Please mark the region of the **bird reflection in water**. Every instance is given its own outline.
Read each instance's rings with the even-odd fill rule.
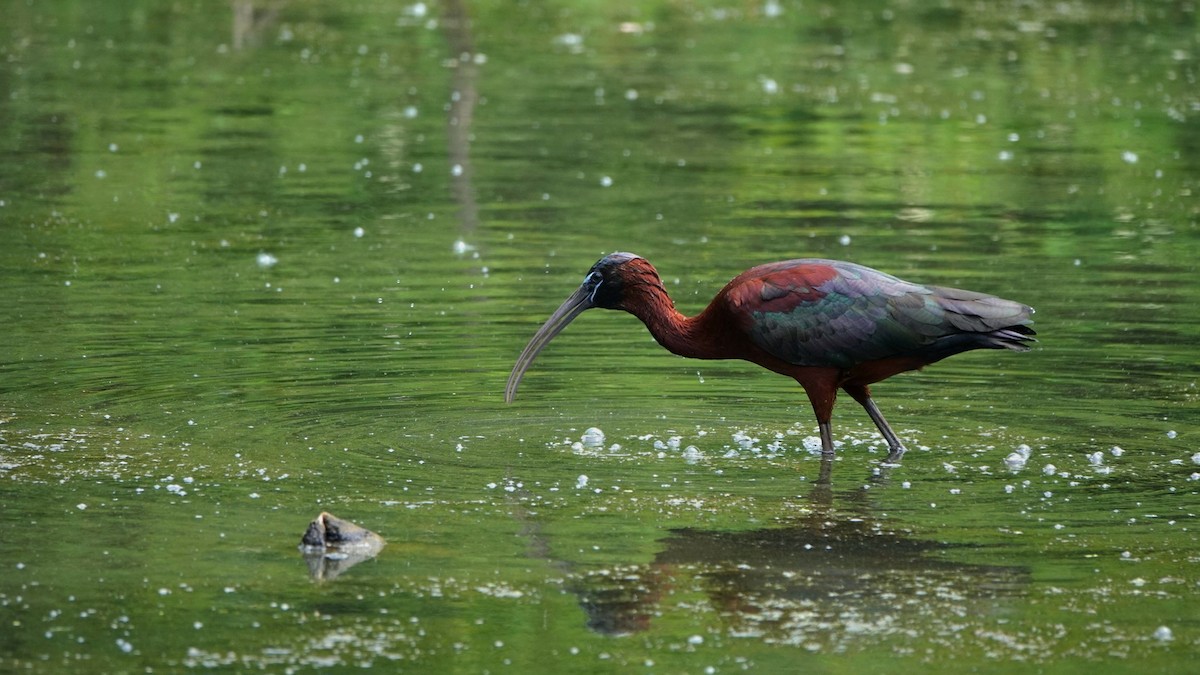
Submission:
[[[953,546],[890,530],[865,515],[833,510],[831,493],[818,484],[806,504],[797,505],[808,514],[784,526],[744,531],[676,529],[660,540],[663,548],[652,561],[573,573],[569,588],[577,595],[589,628],[605,635],[627,635],[649,630],[658,616],[677,611],[695,612],[699,606],[718,615],[727,633],[827,649],[856,636],[934,630],[943,623],[1005,611],[1003,598],[1017,595],[1029,582],[1029,571],[1022,567],[957,563],[937,555]],[[847,494],[851,500],[866,494],[865,490]]]

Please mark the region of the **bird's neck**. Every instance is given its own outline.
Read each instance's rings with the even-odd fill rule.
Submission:
[[[674,354],[691,358],[710,359],[731,358],[721,349],[722,341],[718,338],[724,332],[721,326],[712,325],[712,313],[707,310],[694,317],[688,317],[677,311],[672,300],[661,283],[640,285],[629,294],[624,308],[643,322],[658,343]]]

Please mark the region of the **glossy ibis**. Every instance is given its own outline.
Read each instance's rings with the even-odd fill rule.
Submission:
[[[889,461],[897,461],[906,450],[870,396],[869,385],[901,372],[917,369],[958,353],[981,348],[1026,351],[1036,332],[1030,327],[1033,309],[1027,305],[972,291],[915,284],[855,263],[818,259],[798,259],[756,266],[731,280],[699,315],[688,317],[677,311],[653,265],[635,254],[620,252],[603,257],[590,269],[580,287],[554,312],[521,353],[506,384],[505,399],[511,403],[522,377],[539,352],[580,313],[593,307],[624,310],[641,319],[658,343],[676,355],[704,359],[743,359],[795,379],[805,390],[818,420],[823,456],[832,456],[831,413],[839,387],[862,405],[890,447]]]

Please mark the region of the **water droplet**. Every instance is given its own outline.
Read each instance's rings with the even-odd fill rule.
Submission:
[[[1003,460],[1009,469],[1015,471],[1024,468],[1027,458],[1015,452],[1010,454]]]

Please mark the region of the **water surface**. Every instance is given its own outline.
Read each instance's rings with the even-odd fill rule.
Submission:
[[[1200,139],[1195,7],[1180,3],[983,5],[636,4],[158,3],[13,4],[1,37],[0,316],[0,664],[21,672],[356,669],[365,666],[425,672],[712,672],[794,670],[1005,672],[1026,666],[1058,671],[1185,672],[1199,648],[1197,374]],[[887,451],[865,415],[846,399],[835,409],[833,484],[820,486],[812,413],[796,384],[745,363],[688,361],[665,353],[630,315],[587,312],[536,361],[513,405],[503,404],[504,379],[526,340],[604,252],[632,250],[655,262],[682,312],[697,312],[728,279],[753,264],[794,257],[848,258],[915,281],[987,291],[1035,305],[1039,344],[1030,354],[974,352],[876,386],[877,401],[911,450],[900,467],[880,466]],[[316,583],[295,547],[307,523],[324,509],[377,531],[390,542],[377,557]]]

